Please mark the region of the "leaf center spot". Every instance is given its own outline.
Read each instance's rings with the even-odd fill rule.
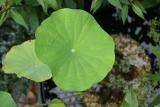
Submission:
[[[75,53],[76,50],[75,49],[71,49],[71,52],[74,53]]]

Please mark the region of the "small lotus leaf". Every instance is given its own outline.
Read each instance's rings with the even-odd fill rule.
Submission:
[[[12,47],[10,51],[9,51],[5,57],[2,62],[3,64],[3,69],[5,73],[13,73],[17,74],[18,77],[25,77],[34,81],[39,82],[46,80],[52,77],[52,75],[49,67],[48,66],[48,65],[42,63],[37,57],[35,53],[34,46],[34,40],[29,40],[31,41],[27,41],[19,45]]]
[[[16,107],[16,105],[10,94],[6,92],[0,91],[0,107]]]

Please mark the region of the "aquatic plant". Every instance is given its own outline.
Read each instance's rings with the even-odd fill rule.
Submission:
[[[100,82],[108,73],[111,70],[114,63],[115,56],[114,51],[114,43],[112,39],[98,24],[93,17],[88,13],[82,10],[74,9],[69,9],[65,8],[67,9],[62,9],[55,12],[49,17],[45,20],[42,23],[38,28],[36,32],[36,39],[27,41],[19,45],[17,45],[11,48],[2,61],[4,73],[15,74],[20,78],[23,77],[37,82],[41,82],[51,78],[52,77],[57,86],[65,90],[77,91],[81,91],[85,90],[89,88],[94,84]]]

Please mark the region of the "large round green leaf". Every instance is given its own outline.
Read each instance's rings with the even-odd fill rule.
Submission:
[[[57,85],[61,88],[65,90],[75,90],[79,91],[87,89],[104,78],[111,69],[114,62],[115,57],[114,50],[114,43],[112,39],[98,24],[92,16],[88,13],[82,10],[74,9],[60,9],[52,14],[51,16],[44,21],[42,23],[36,32],[36,36],[35,47],[36,53],[40,60],[46,64],[48,64],[52,71],[53,75],[53,79]]]
[[[3,69],[5,73],[13,73],[17,74],[18,77],[25,77],[34,81],[39,82],[46,80],[52,77],[52,74],[48,65],[42,63],[37,57],[35,53],[34,46],[34,40],[25,42],[22,44],[12,47],[10,51],[9,51],[5,57],[2,62],[3,64]]]
[[[0,107],[16,107],[16,105],[14,101],[9,93],[0,91]]]

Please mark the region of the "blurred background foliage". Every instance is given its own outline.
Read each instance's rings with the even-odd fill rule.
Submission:
[[[78,8],[86,10],[85,9],[86,5],[85,0],[1,0],[0,3],[1,10],[0,13],[0,25],[2,25],[6,19],[11,18],[17,23],[21,25],[27,29],[25,30],[31,31],[29,32],[34,32],[37,27],[43,19],[49,15],[52,11],[63,8]],[[88,0],[87,2],[89,3],[90,11],[93,13],[97,11],[101,6],[105,7],[114,6],[120,19],[122,19],[122,20],[124,24],[128,15],[129,9],[131,8],[133,12],[143,19],[145,19],[144,14],[148,14],[147,13],[145,9],[159,4],[160,2],[160,0]]]
[[[2,60],[3,56],[11,47],[12,46],[21,43],[26,40],[35,38],[34,35],[36,29],[44,19],[48,17],[53,11],[63,8],[67,8],[80,9],[86,10],[92,14],[95,14],[101,7],[105,8],[109,8],[112,7],[115,9],[118,19],[122,21],[124,25],[125,23],[129,13],[132,12],[141,18],[145,20],[146,18],[147,11],[145,10],[147,9],[160,4],[160,0],[0,0],[0,61]],[[150,49],[152,53],[156,56],[156,63],[155,61],[156,68],[154,73],[147,76],[147,80],[156,81],[160,81],[160,46],[160,18],[156,18],[149,21],[150,30],[148,32],[147,36],[152,39],[153,39],[154,43],[150,45]],[[30,81],[23,78],[21,79],[17,78],[15,74],[11,75],[4,74],[1,68],[2,64],[0,66],[0,90],[7,91],[11,93],[16,94],[26,93],[26,90],[30,82]],[[120,60],[122,61],[119,66],[124,70],[121,71],[128,71],[129,67],[128,69],[125,64],[124,60]],[[153,107],[158,104],[159,104],[159,99],[160,95],[158,95],[155,99],[151,105],[151,107]],[[126,102],[129,103],[131,102],[125,101],[128,95],[126,93],[122,107],[126,105]],[[133,93],[131,88],[130,90],[130,87],[128,92],[127,90],[127,93]],[[134,93],[133,96],[129,96],[131,97],[135,97]],[[136,103],[137,103],[135,98],[134,98]],[[110,21],[108,20],[106,19],[106,21]],[[117,80],[116,78],[115,81]]]

